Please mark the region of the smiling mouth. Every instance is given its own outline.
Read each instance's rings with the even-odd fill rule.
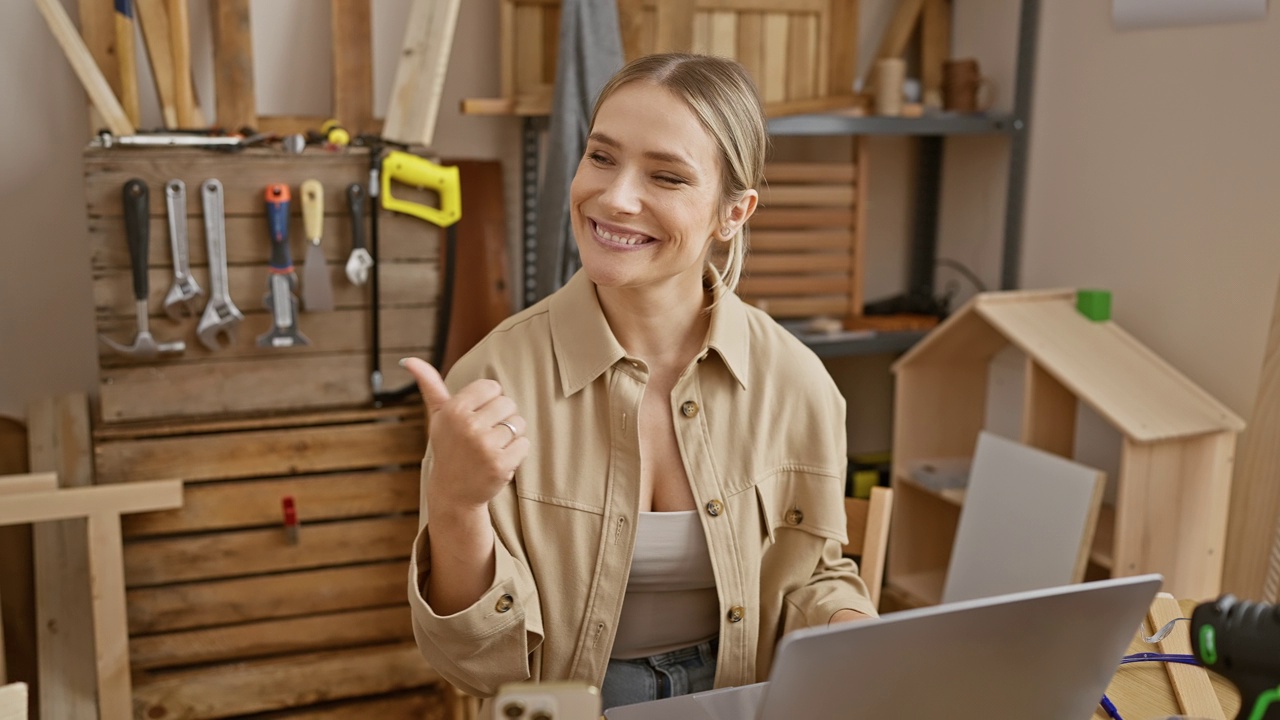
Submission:
[[[611,232],[603,228],[593,220],[590,220],[592,230],[598,240],[607,245],[618,247],[637,247],[654,243],[655,239],[649,236],[641,234],[621,233]]]

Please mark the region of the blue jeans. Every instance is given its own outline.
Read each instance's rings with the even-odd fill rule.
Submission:
[[[716,670],[718,637],[698,645],[649,657],[630,660],[610,659],[601,689],[602,709],[607,710],[614,707],[644,702],[713,689]]]

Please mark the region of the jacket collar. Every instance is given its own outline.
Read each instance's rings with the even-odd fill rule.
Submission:
[[[626,356],[626,352],[612,332],[600,306],[595,286],[583,271],[579,270],[563,287],[549,298],[548,308],[553,350],[557,361],[562,389],[566,397],[573,395]],[[736,294],[717,289],[719,300],[711,310],[711,319],[707,342],[699,358],[705,358],[711,349],[717,353],[742,388],[746,390],[749,367],[749,339],[746,311],[743,303]]]

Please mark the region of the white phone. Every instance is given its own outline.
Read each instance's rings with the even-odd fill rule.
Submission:
[[[597,689],[585,683],[575,682],[549,682],[545,683],[514,683],[501,686],[493,704],[493,720],[600,720],[602,714],[600,697]]]

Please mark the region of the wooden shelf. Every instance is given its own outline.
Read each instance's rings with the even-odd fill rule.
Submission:
[[[907,487],[929,496],[935,497],[957,507],[962,507],[966,491],[963,489],[951,489],[939,491],[925,486],[899,473],[896,477],[898,482]]]
[[[1113,569],[1113,562],[1115,527],[1116,513],[1114,505],[1101,504],[1089,559],[1091,563],[1109,571]]]

